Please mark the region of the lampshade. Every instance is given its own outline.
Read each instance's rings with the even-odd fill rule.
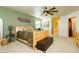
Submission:
[[[11,30],[13,29],[13,26],[8,26],[8,29]]]

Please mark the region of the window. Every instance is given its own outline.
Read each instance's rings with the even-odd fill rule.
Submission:
[[[37,29],[41,28],[41,24],[42,26],[41,21],[35,21],[35,28]]]
[[[3,35],[3,21],[0,17],[0,36],[2,39]]]

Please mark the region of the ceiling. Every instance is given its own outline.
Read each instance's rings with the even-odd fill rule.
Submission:
[[[6,8],[20,12],[26,14],[33,15],[34,16],[36,14],[40,15],[43,11],[43,8],[45,7],[39,6],[5,6],[5,8]],[[69,14],[78,10],[79,10],[79,6],[55,6],[57,8],[58,12],[53,14],[57,15],[62,16]],[[48,6],[48,9],[52,8],[53,6]]]

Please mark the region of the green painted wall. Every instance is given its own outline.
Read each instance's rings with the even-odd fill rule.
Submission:
[[[40,19],[33,16],[28,15],[18,12],[12,10],[2,7],[0,7],[0,18],[2,18],[3,22],[3,30],[4,34],[3,32],[4,37],[7,36],[5,35],[9,33],[8,28],[9,24],[10,25],[14,26],[14,33],[15,31],[16,26],[33,26],[31,27],[35,28],[35,20],[39,20]],[[31,20],[31,22],[30,23],[26,23],[20,22],[17,20],[18,17],[27,18]]]

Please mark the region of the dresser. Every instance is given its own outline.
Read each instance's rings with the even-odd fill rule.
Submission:
[[[77,48],[78,46],[79,48],[79,33],[76,33],[75,40]]]

